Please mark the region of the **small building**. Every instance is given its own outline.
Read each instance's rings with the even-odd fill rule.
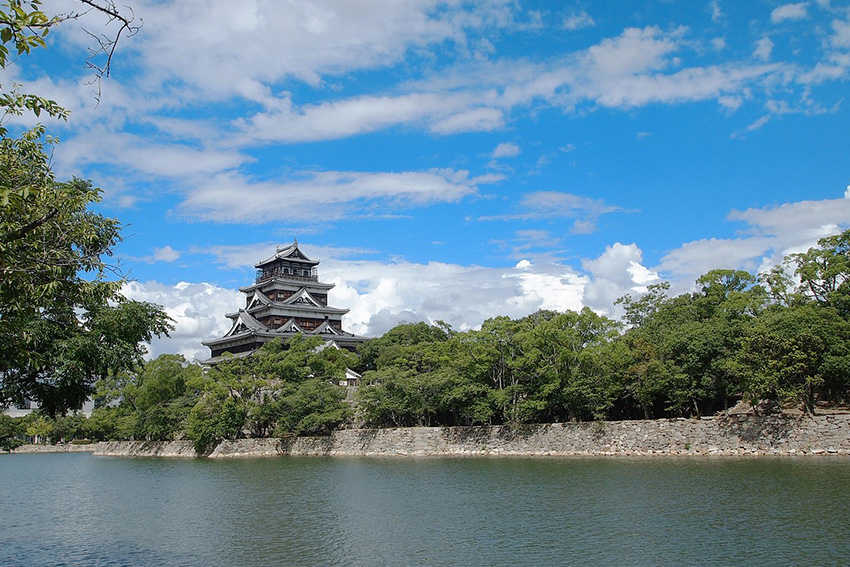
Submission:
[[[284,248],[278,247],[273,256],[254,265],[257,269],[254,285],[239,288],[245,295],[245,306],[237,311],[225,314],[232,322],[231,329],[221,338],[202,341],[204,345],[210,348],[211,356],[205,363],[216,363],[225,352],[238,356],[245,356],[255,351],[265,343],[279,338],[284,341],[299,333],[305,336],[320,336],[328,343],[332,343],[339,347],[352,350],[369,339],[344,331],[341,319],[349,310],[328,306],[328,293],[335,285],[319,282],[317,268],[319,261],[312,260],[302,253],[296,239],[293,244]]]
[[[27,399],[21,404],[13,405],[5,409],[0,410],[0,412],[15,418],[19,417],[23,417],[39,409],[39,403],[28,399]],[[95,408],[95,403],[91,398],[87,398],[81,407],[75,412],[86,417],[90,417],[92,412]]]

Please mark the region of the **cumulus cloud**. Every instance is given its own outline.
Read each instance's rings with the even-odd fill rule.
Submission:
[[[803,251],[816,244],[817,240],[850,228],[850,198],[846,193],[843,198],[814,201],[804,201],[741,211],[732,211],[727,219],[746,223],[744,235],[737,238],[725,239],[703,239],[686,243],[664,255],[656,269],[665,277],[687,285],[710,269],[719,268],[745,269],[756,273],[764,271],[779,263],[787,254]]]
[[[841,20],[837,19],[831,23],[833,34],[831,40],[832,46],[839,48],[845,48],[850,47],[850,19]]]
[[[791,20],[799,20],[807,18],[808,14],[807,10],[810,2],[802,2],[800,3],[785,4],[776,8],[771,11],[771,21],[774,23],[779,23]]]
[[[746,223],[746,229],[736,238],[695,240],[668,251],[656,266],[647,266],[638,243],[610,243],[598,257],[582,259],[580,270],[557,261],[524,257],[513,266],[491,267],[434,262],[381,261],[362,259],[371,253],[367,250],[305,246],[308,256],[321,260],[320,279],[336,285],[329,295],[330,304],[351,309],[343,320],[346,329],[359,334],[376,337],[401,322],[444,320],[460,331],[479,327],[486,318],[502,315],[521,317],[539,309],[578,310],[587,306],[602,314],[617,317],[622,313],[613,301],[626,294],[640,295],[652,283],[670,279],[674,293],[689,291],[695,279],[713,268],[745,269],[756,273],[770,268],[789,253],[806,250],[820,238],[850,228],[850,186],[842,198],[792,203],[779,206],[731,212],[728,220]],[[207,283],[181,283],[171,286],[153,281],[128,283],[122,290],[127,297],[162,304],[177,326],[171,338],[153,341],[151,355],[176,351],[190,358],[206,358],[209,351],[200,345],[201,340],[224,335],[231,323],[223,315],[244,305],[244,294]],[[217,247],[194,252],[214,255],[216,263],[230,269],[243,269],[248,280],[253,263],[274,253],[274,243],[259,243],[250,245]],[[535,243],[552,236],[540,231],[517,235]]]
[[[181,257],[181,253],[170,246],[166,246],[161,248],[154,248],[153,259],[155,261],[171,262],[175,261]]]
[[[170,333],[170,337],[155,338],[149,346],[148,357],[153,358],[165,353],[183,354],[189,360],[197,359],[202,360],[209,357],[209,350],[201,344],[202,340],[223,336],[231,328],[231,322],[224,315],[243,306],[245,297],[236,290],[222,288],[206,283],[192,283],[182,282],[171,286],[152,281],[146,282],[128,282],[122,288],[121,293],[129,299],[150,302],[160,305],[174,322],[175,329]]]
[[[583,290],[582,303],[600,313],[616,317],[621,315],[621,310],[615,305],[615,301],[627,294],[638,295],[646,292],[646,286],[660,281],[658,274],[643,265],[642,250],[635,244],[627,244],[616,243],[606,247],[604,252],[597,258],[582,261],[582,267],[590,276]]]

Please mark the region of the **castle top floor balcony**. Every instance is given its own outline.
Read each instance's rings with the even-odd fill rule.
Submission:
[[[264,270],[258,270],[256,273],[255,283],[259,284],[274,278],[278,278],[292,280],[301,281],[318,282],[318,273],[316,268],[308,269],[299,269],[284,267]]]

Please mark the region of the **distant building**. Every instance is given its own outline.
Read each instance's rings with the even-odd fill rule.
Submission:
[[[232,322],[231,329],[221,338],[202,341],[211,350],[211,357],[205,363],[216,363],[224,353],[244,356],[258,349],[265,343],[278,338],[285,340],[300,333],[306,336],[320,336],[328,343],[341,348],[352,349],[369,339],[342,330],[342,317],[349,310],[328,306],[328,293],[335,285],[319,282],[317,270],[319,262],[310,259],[299,249],[297,239],[293,244],[284,248],[278,247],[274,256],[255,264],[257,271],[254,285],[239,288],[246,296],[245,307],[226,315]]]
[[[12,417],[23,417],[37,410],[39,407],[39,403],[27,399],[21,405],[13,405],[3,410],[0,413],[4,413]],[[92,399],[87,399],[76,413],[80,414],[86,417],[90,417],[95,405]]]

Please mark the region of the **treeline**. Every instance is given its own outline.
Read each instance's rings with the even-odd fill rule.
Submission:
[[[147,363],[140,371],[99,382],[99,400],[112,404],[96,409],[89,419],[77,419],[79,429],[67,435],[94,439],[193,439],[199,451],[224,438],[326,434],[338,427],[366,427],[506,424],[709,415],[743,401],[757,408],[793,404],[812,414],[820,403],[846,403],[850,386],[850,231],[824,239],[809,251],[788,256],[783,264],[759,276],[737,270],[713,270],[697,280],[694,292],[669,297],[669,284],[651,285],[644,294],[619,299],[625,314],[620,322],[585,309],[580,312],[541,311],[520,319],[498,317],[485,321],[479,330],[456,332],[447,325],[403,324],[366,344],[356,353],[321,347],[320,339],[296,337],[287,345],[271,342],[251,357],[231,358],[206,370],[175,355],[164,355]],[[362,373],[362,382],[352,399],[346,399],[346,389],[335,385],[349,367]],[[30,417],[28,436],[50,420]]]
[[[120,374],[98,382],[95,401],[98,406],[88,418],[78,415],[53,418],[35,412],[23,418],[0,417],[0,448],[10,449],[24,440],[51,443],[81,439],[94,441],[117,440],[159,440],[192,439],[200,452],[222,440],[246,436],[257,437],[300,435],[325,435],[351,420],[351,405],[346,402],[346,390],[335,384],[348,368],[356,365],[356,356],[348,351],[322,347],[323,341],[318,337],[305,338],[297,336],[284,345],[279,341],[268,343],[253,356],[244,358],[232,357],[208,369],[179,355],[166,354],[149,361],[137,372]]]
[[[794,403],[813,414],[818,402],[846,403],[850,381],[850,231],[820,240],[809,252],[789,255],[781,265],[758,277],[745,271],[713,270],[697,280],[695,292],[669,297],[667,283],[652,286],[638,298],[628,295],[618,300],[625,312],[622,323],[589,311],[559,313],[544,310],[518,320],[502,317],[486,320],[480,330],[457,333],[443,325],[432,327],[422,324],[402,325],[364,346],[359,355],[366,384],[358,393],[360,418],[371,426],[462,425],[700,416],[711,414],[743,400],[755,407]]]

